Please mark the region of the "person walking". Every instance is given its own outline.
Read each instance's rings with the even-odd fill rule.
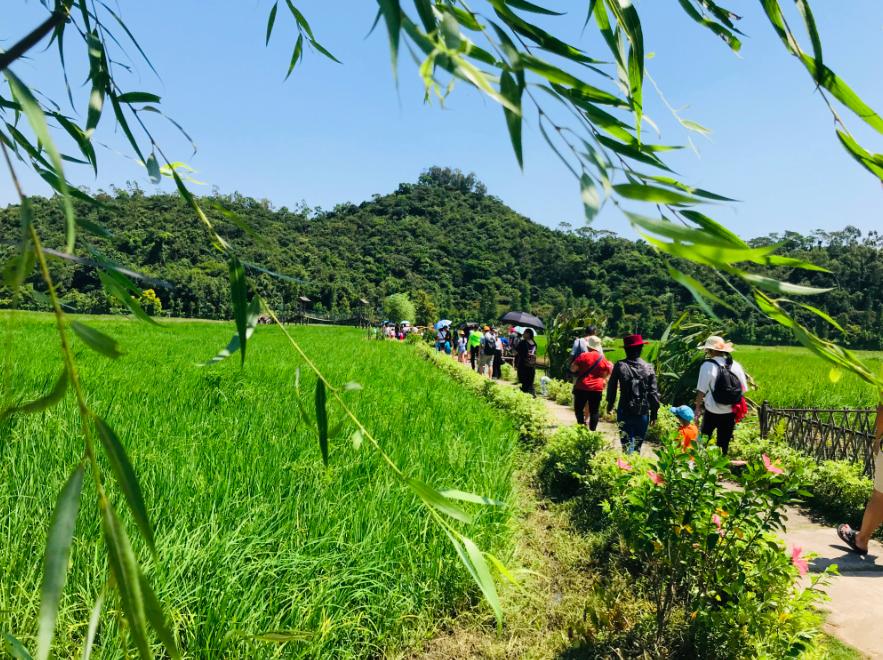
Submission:
[[[573,388],[574,411],[578,425],[586,425],[586,411],[588,411],[588,428],[592,431],[596,431],[599,420],[602,395],[613,366],[604,356],[601,350],[601,341],[597,336],[587,337],[586,347],[588,350],[578,355],[573,361],[570,368],[575,375],[575,380]]]
[[[467,361],[468,343],[468,339],[466,331],[461,329],[458,333],[457,346],[457,358],[460,363],[465,364]]]
[[[496,350],[496,339],[490,327],[485,325],[481,341],[479,361],[479,372],[483,375],[489,378],[492,373],[492,366]]]
[[[883,403],[877,406],[874,441],[872,448],[874,467],[874,482],[872,494],[864,512],[860,529],[854,530],[847,524],[842,524],[837,527],[838,536],[848,545],[853,552],[863,555],[868,554],[868,545],[871,537],[883,522],[883,451],[880,446],[883,441]]]
[[[495,351],[492,366],[492,377],[499,380],[502,376],[503,350],[503,343],[502,338],[498,329],[494,329],[495,343]]]
[[[597,331],[595,326],[592,325],[585,328],[583,336],[576,338],[571,349],[571,361],[575,360],[578,356],[589,350],[589,341],[591,340],[599,347],[596,349],[602,356],[604,353],[601,339],[597,335]]]
[[[700,434],[709,440],[717,431],[716,444],[725,456],[728,452],[729,444],[732,439],[736,422],[736,413],[733,407],[740,404],[747,389],[747,380],[743,367],[732,358],[733,344],[725,341],[722,337],[712,335],[698,348],[706,352],[706,358],[701,365],[697,384],[694,411],[696,418],[700,420]]]
[[[678,422],[678,440],[683,450],[687,452],[698,437],[699,431],[697,427],[694,423],[694,411],[687,404],[675,407],[670,407],[670,411],[676,418]]]
[[[535,388],[536,363],[537,345],[534,339],[534,331],[529,328],[524,331],[521,339],[515,349],[515,365],[517,372],[517,377],[522,391],[536,397]]]
[[[478,362],[481,340],[482,342],[482,335],[477,326],[470,328],[468,339],[468,344],[470,355],[470,363],[473,370],[478,370]]]
[[[608,414],[616,407],[623,452],[630,453],[634,451],[640,452],[649,424],[656,422],[659,405],[659,395],[655,369],[640,357],[644,346],[648,343],[638,334],[624,336],[623,342],[626,358],[617,362],[614,366],[607,387],[607,410]],[[620,399],[617,406],[617,393]]]

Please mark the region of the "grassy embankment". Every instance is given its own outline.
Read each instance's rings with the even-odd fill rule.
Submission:
[[[118,338],[126,355],[112,362],[73,340],[90,406],[116,430],[134,463],[157,534],[158,562],[150,559],[126,512],[125,519],[147,574],[171,616],[188,657],[366,657],[401,648],[433,627],[436,620],[474,600],[475,590],[443,532],[433,525],[413,494],[401,486],[366,443],[358,450],[349,442],[349,425],[331,443],[330,467],[322,467],[315,431],[301,422],[294,401],[295,355],[276,328],[258,328],[242,370],[237,357],[210,368],[196,367],[230,339],[233,324],[175,323],[164,330],[125,320],[83,319]],[[297,327],[293,332],[334,384],[358,381],[365,390],[346,394],[357,414],[404,471],[438,488],[458,488],[509,501],[517,433],[513,424],[397,342],[369,342],[359,330]],[[38,616],[41,560],[51,509],[61,485],[82,454],[83,442],[70,393],[61,405],[36,415],[14,417],[0,428],[0,567],[0,631],[13,633],[33,647]],[[62,598],[56,648],[57,657],[78,656],[92,605],[105,582],[105,561],[93,491],[87,479],[76,530],[68,585]],[[57,339],[49,315],[6,314],[0,320],[3,343],[2,403],[34,398],[49,389],[60,368]],[[477,512],[476,522],[465,530],[483,547],[506,554],[509,541],[507,510],[488,507]],[[119,605],[113,597],[106,605],[97,640],[99,657],[120,657],[121,649],[114,613]],[[247,636],[278,630],[293,632],[297,640],[278,645]],[[311,410],[314,378],[303,372],[301,397]],[[118,510],[126,509],[114,484],[110,491]],[[332,429],[341,415],[330,403]]]

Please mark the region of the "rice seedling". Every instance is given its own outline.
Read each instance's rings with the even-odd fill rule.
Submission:
[[[135,466],[156,531],[158,556],[152,559],[143,541],[133,534],[132,543],[178,634],[182,650],[192,657],[360,657],[385,654],[430,629],[438,615],[469,603],[477,594],[442,530],[428,522],[425,507],[386,470],[330,404],[330,467],[323,468],[315,428],[300,421],[294,386],[297,362],[277,328],[258,328],[244,369],[237,359],[199,368],[232,335],[232,324],[176,323],[164,329],[119,319],[92,319],[87,323],[116,337],[125,354],[113,361],[75,345],[91,408],[113,425]],[[358,329],[296,328],[293,332],[335,384],[360,383],[344,395],[396,463],[412,475],[438,488],[454,488],[508,501],[517,433],[511,422],[463,390],[398,342],[367,341]],[[74,404],[70,399],[38,415],[12,417],[0,427],[0,506],[4,507],[0,553],[0,630],[32,643],[37,631],[42,555],[49,518],[57,492],[83,451]],[[104,586],[106,570],[94,493],[84,490],[72,551],[71,568],[59,611],[55,650],[57,657],[79,656],[93,604]],[[2,404],[48,391],[59,370],[57,339],[51,318],[40,314],[5,314],[0,324],[4,337]],[[480,507],[468,532],[482,548],[506,552],[508,512],[502,507]],[[106,602],[94,650],[95,657],[121,657],[124,647],[115,595]],[[302,403],[312,406],[312,377],[303,375]],[[118,507],[128,526],[132,524],[124,505]]]

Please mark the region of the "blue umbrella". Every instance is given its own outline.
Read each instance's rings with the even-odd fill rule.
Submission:
[[[440,320],[434,326],[436,330],[452,325],[452,321],[448,320]]]

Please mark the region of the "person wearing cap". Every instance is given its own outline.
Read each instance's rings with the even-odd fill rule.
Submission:
[[[655,371],[652,366],[640,358],[644,345],[648,343],[638,334],[624,336],[623,343],[627,357],[614,365],[607,387],[607,409],[608,415],[616,407],[623,451],[629,453],[636,451],[640,452],[649,424],[656,421],[660,401]],[[619,400],[617,406],[617,391],[619,391]]]
[[[492,374],[492,367],[496,351],[496,337],[489,325],[484,325],[484,333],[481,338],[481,343],[479,353],[479,364],[478,371],[483,375],[490,378]]]
[[[678,436],[683,450],[689,450],[693,442],[697,439],[699,431],[697,427],[693,422],[694,418],[694,411],[688,406],[683,405],[675,407],[671,407],[670,412],[675,416],[679,423]]]
[[[716,400],[715,391],[718,399],[722,399],[722,394],[728,381],[737,382],[742,393],[748,390],[746,374],[742,366],[732,358],[733,344],[725,341],[722,337],[712,335],[698,348],[706,352],[706,360],[701,364],[696,390],[697,391],[694,410],[696,418],[701,420],[699,433],[710,440],[713,434],[717,432],[716,444],[726,456],[735,429],[736,417],[733,407],[738,401]]]
[[[586,351],[581,353],[572,361],[570,369],[575,375],[575,381],[573,387],[574,410],[577,422],[581,426],[586,424],[586,410],[588,410],[588,429],[595,431],[599,422],[601,398],[613,366],[604,356],[600,339],[596,336],[590,336],[586,338]]]

